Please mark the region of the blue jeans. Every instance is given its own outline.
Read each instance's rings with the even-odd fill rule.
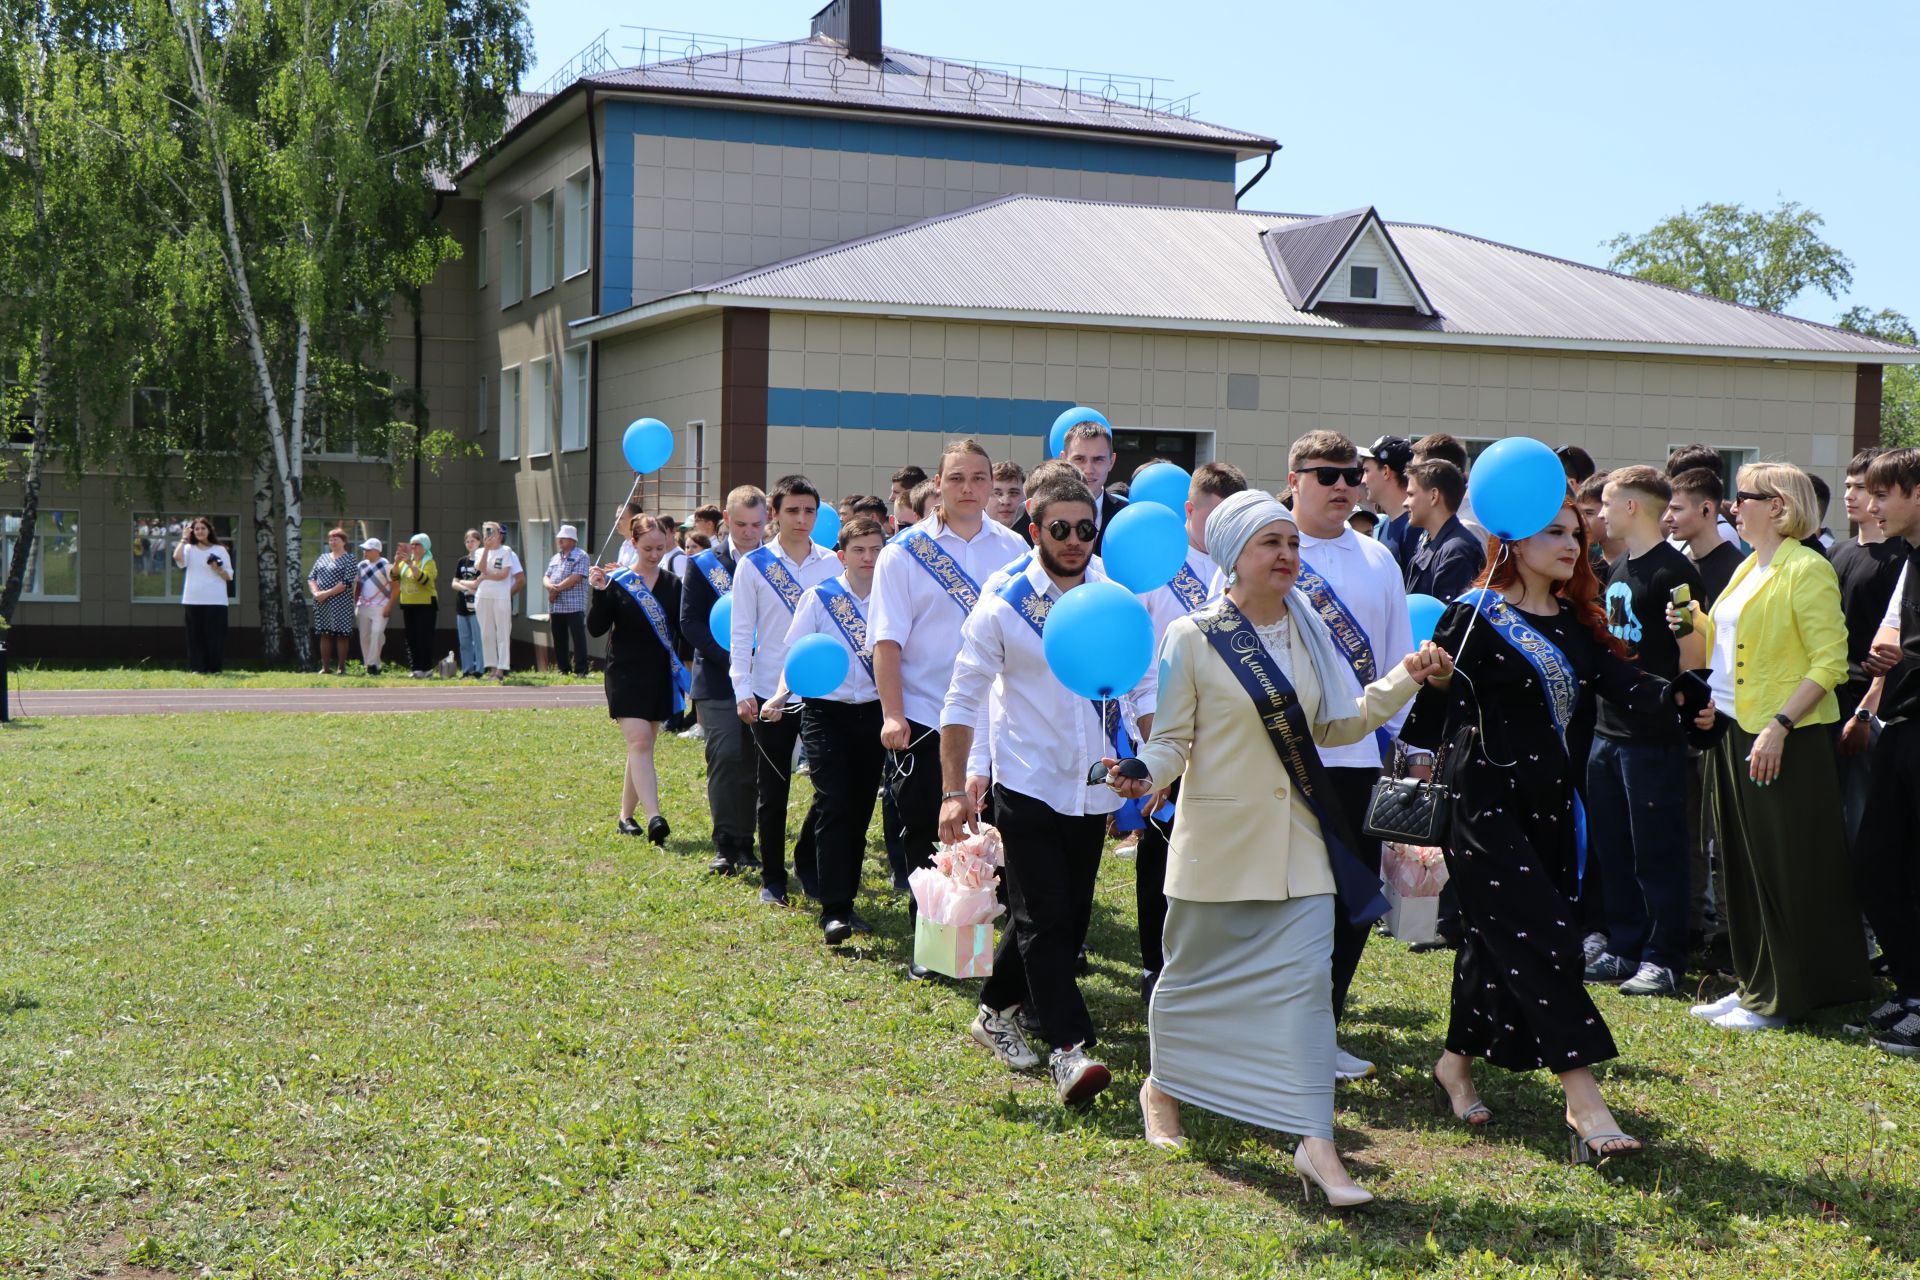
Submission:
[[[1597,866],[1602,880],[1610,953],[1630,962],[1659,964],[1680,974],[1685,968],[1687,931],[1691,904],[1686,788],[1691,768],[1684,745],[1636,745],[1595,735],[1589,760],[1586,799],[1589,841],[1589,876]]]
[[[456,613],[456,625],[460,668],[463,674],[476,676],[482,673],[480,629],[477,615]]]

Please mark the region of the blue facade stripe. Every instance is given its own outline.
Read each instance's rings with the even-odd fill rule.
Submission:
[[[838,392],[786,387],[768,388],[768,424],[774,426],[921,431],[1043,437],[1059,414],[1072,407],[1071,402],[1009,398],[844,391]]]
[[[601,222],[599,246],[601,293],[598,312],[603,315],[627,309],[633,305],[634,188],[634,132],[631,114],[613,109],[617,104],[609,104],[604,121],[604,159],[601,175]]]
[[[849,120],[665,103],[619,101],[606,103],[609,170],[617,138],[640,134],[788,146],[799,148],[1089,171],[1232,183],[1236,160],[1231,153],[1180,146],[1021,134],[1014,128],[970,128],[942,125]],[[631,146],[626,151],[630,182]]]

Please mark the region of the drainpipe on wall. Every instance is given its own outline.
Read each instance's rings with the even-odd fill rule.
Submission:
[[[1235,202],[1235,208],[1239,206],[1240,201],[1266,174],[1271,168],[1274,152],[1268,152],[1264,158],[1262,166],[1249,180],[1236,191]]]
[[[592,190],[590,275],[589,282],[591,313],[597,315],[601,308],[600,290],[602,243],[602,169],[595,112],[595,92],[589,84],[585,90],[586,117],[588,126]],[[587,408],[589,423],[589,472],[585,535],[587,547],[597,547],[596,525],[599,508],[598,485],[599,431],[598,420],[599,398],[598,339],[589,342],[589,396]]]
[[[413,313],[413,384],[416,390],[415,421],[417,437],[425,411],[425,395],[423,385],[423,355],[424,341],[423,308],[423,292],[414,298]],[[412,466],[412,500],[413,532],[422,530],[422,459],[417,438]],[[436,191],[430,221],[436,221],[444,205],[444,193]]]

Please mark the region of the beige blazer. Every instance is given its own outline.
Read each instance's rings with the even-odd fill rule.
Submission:
[[[1160,788],[1185,774],[1170,842],[1165,885],[1167,896],[1194,901],[1275,901],[1336,891],[1317,818],[1294,787],[1248,695],[1190,617],[1172,623],[1161,649],[1159,700],[1151,739],[1139,752]],[[1418,685],[1396,658],[1388,675],[1367,687],[1344,716],[1319,724],[1323,694],[1306,651],[1294,638],[1292,648],[1293,683],[1316,742],[1328,747],[1357,742],[1392,718],[1417,692]]]

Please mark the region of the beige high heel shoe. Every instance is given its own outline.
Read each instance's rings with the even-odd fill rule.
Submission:
[[[1144,1082],[1138,1095],[1143,1118],[1144,1135],[1149,1144],[1168,1151],[1181,1151],[1186,1149],[1187,1141],[1181,1129],[1177,1102],[1160,1093],[1149,1082]]]
[[[1302,1182],[1303,1194],[1311,1200],[1311,1186],[1317,1186],[1330,1207],[1343,1210],[1372,1204],[1374,1196],[1363,1188],[1356,1186],[1344,1188],[1331,1186],[1323,1179],[1307,1153],[1303,1142],[1295,1151],[1294,1164]]]

